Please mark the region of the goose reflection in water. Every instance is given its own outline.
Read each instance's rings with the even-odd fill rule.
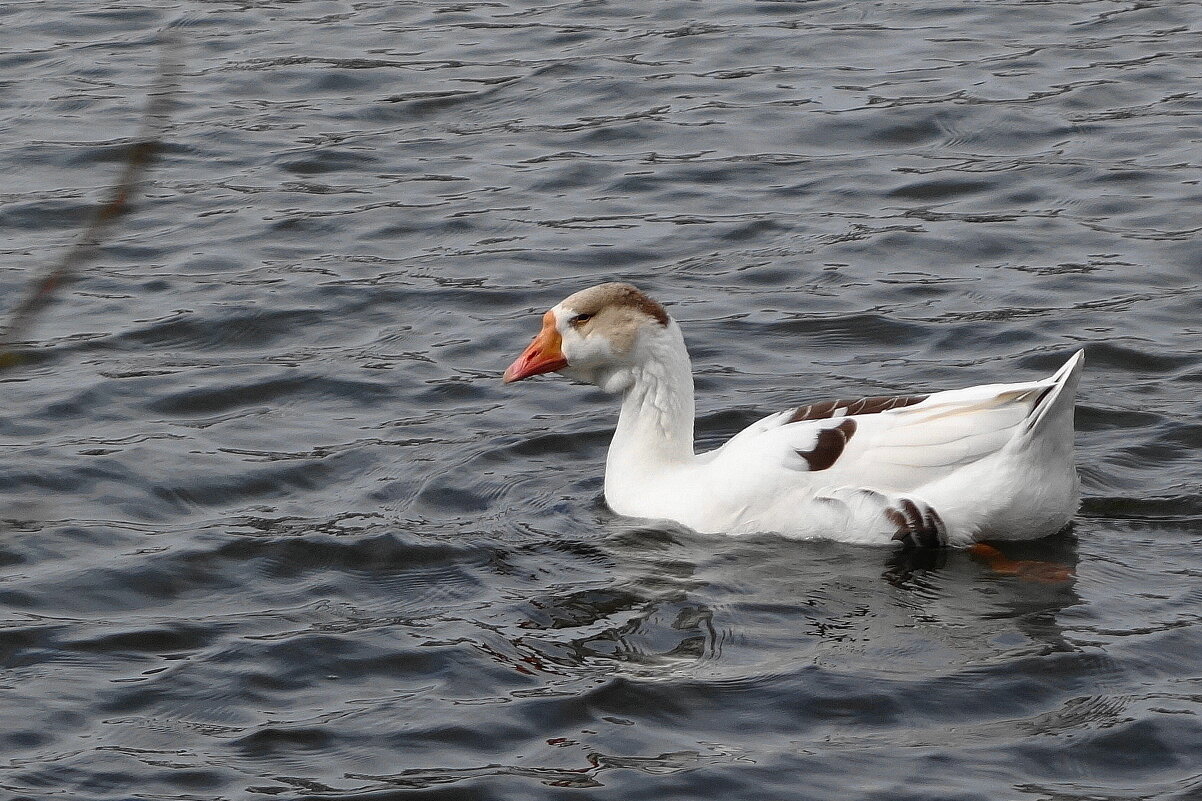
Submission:
[[[795,542],[772,535],[736,539],[701,535],[680,527],[631,526],[628,521],[613,520],[606,540],[587,546],[612,562],[611,583],[543,595],[527,602],[527,619],[519,625],[523,646],[568,662],[641,677],[687,676],[702,679],[787,671],[809,663],[903,676],[912,671],[924,674],[1030,653],[1073,650],[1055,619],[1060,611],[1081,602],[1075,591],[1076,541],[1067,533],[1032,544],[980,553],[945,549],[899,549],[877,554],[862,547],[826,542]]]

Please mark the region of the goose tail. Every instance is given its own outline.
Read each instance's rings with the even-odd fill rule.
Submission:
[[[1022,435],[1029,439],[1056,430],[1072,432],[1073,428],[1073,417],[1075,406],[1075,394],[1084,362],[1084,351],[1079,349],[1047,382],[1047,388],[1026,419]]]

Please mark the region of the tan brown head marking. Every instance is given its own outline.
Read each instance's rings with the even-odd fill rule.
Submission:
[[[584,338],[596,333],[605,336],[619,353],[628,353],[634,347],[640,328],[649,323],[655,326],[666,327],[671,320],[664,307],[631,285],[622,283],[607,283],[594,286],[576,293],[562,301],[560,308],[569,315],[568,321]]]
[[[564,300],[562,305],[581,315],[597,316],[607,309],[628,309],[637,311],[650,318],[662,326],[667,326],[670,318],[663,306],[630,284],[620,283],[604,283],[586,289],[576,293]]]

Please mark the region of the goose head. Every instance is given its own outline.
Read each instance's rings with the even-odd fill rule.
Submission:
[[[654,356],[655,345],[668,336],[671,329],[677,328],[663,307],[632,285],[621,283],[604,283],[578,292],[565,299],[544,314],[542,328],[530,345],[505,371],[503,381],[509,383],[549,372],[558,372],[572,379],[595,385],[610,393],[621,393],[633,384],[636,370]]]

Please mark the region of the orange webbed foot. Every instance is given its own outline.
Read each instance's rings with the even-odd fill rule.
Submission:
[[[1047,584],[1068,582],[1076,575],[1072,568],[1066,565],[1054,562],[1034,560],[1012,560],[995,547],[978,542],[967,549],[971,556],[986,563],[992,571],[1000,575],[1013,576],[1021,580]]]

